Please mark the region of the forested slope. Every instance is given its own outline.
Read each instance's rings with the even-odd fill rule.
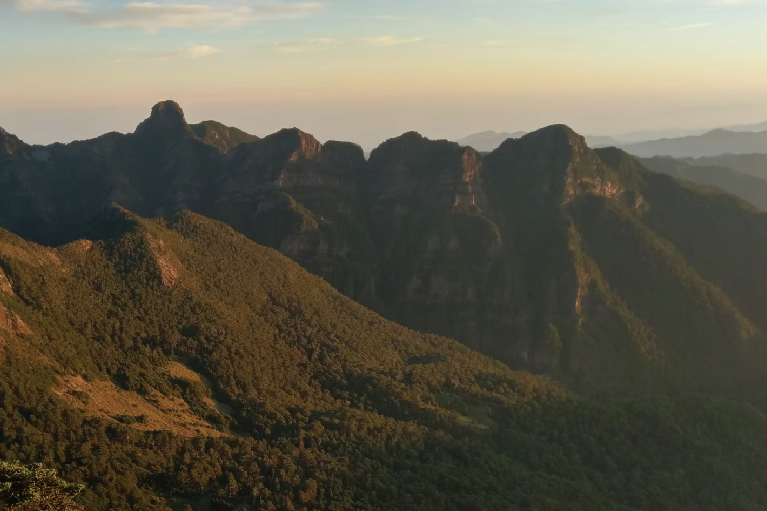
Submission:
[[[414,332],[386,320],[350,300],[275,251],[254,244],[224,225],[184,212],[164,221],[148,221],[113,207],[89,225],[90,238],[50,250],[0,230],[0,458],[42,462],[60,469],[65,478],[88,485],[81,499],[88,509],[261,509],[654,510],[758,510],[767,504],[767,418],[750,405],[692,394],[604,403],[575,397],[549,379],[513,371],[450,340]]]

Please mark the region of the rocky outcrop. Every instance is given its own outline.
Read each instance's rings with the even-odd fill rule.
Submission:
[[[154,258],[160,274],[160,279],[163,286],[167,288],[171,288],[177,283],[181,276],[181,264],[177,257],[170,250],[166,249],[163,241],[155,238],[151,235],[147,235],[147,241]]]
[[[18,137],[9,133],[0,126],[0,158],[17,156],[21,152],[25,145],[24,143],[20,141]]]
[[[134,133],[139,136],[166,136],[172,134],[185,134],[192,131],[185,119],[184,112],[176,102],[167,100],[156,104],[152,109],[150,117],[139,124]]]
[[[115,230],[114,221],[90,222],[111,201],[144,216],[162,216],[186,208],[223,221],[252,240],[281,251],[352,298],[409,327],[453,337],[512,366],[552,374],[588,385],[598,379],[617,381],[677,365],[702,379],[703,352],[727,360],[734,375],[767,328],[761,312],[767,280],[760,268],[767,252],[767,225],[738,201],[649,173],[636,159],[617,149],[591,150],[582,136],[559,124],[507,141],[487,156],[452,142],[430,140],[413,131],[382,143],[366,161],[359,145],[333,141],[324,143],[293,127],[260,139],[211,121],[189,126],[179,105],[163,101],[131,135],[109,134],[94,140],[34,149],[38,155],[0,156],[0,224],[36,241],[55,243],[93,235],[98,229]],[[182,271],[166,248],[148,243],[161,285],[176,286]],[[667,295],[685,304],[685,321],[670,321],[672,305],[658,306],[646,297]],[[708,343],[707,351],[680,340],[693,338]],[[717,346],[735,346],[729,359]],[[733,298],[721,298],[722,288]]]
[[[4,293],[6,294],[13,295],[14,294],[12,286],[10,282],[5,274],[0,267],[0,293]]]

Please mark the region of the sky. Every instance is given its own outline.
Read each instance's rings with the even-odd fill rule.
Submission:
[[[704,128],[767,121],[767,0],[146,0],[0,0],[0,126],[33,144],[91,138],[107,131],[131,132],[158,100],[173,99],[181,104],[190,123],[212,118],[261,136],[294,125],[321,139],[352,140],[370,149],[385,139],[414,129],[432,138],[456,139],[481,130],[528,131],[551,123],[566,123],[583,134],[614,135],[643,129]]]

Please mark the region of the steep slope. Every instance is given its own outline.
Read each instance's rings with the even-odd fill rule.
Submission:
[[[216,182],[217,194],[212,202],[200,211],[227,223],[253,240],[278,249],[311,271],[324,277],[340,290],[370,305],[375,303],[373,284],[374,267],[364,264],[373,260],[371,253],[372,247],[361,218],[359,180],[366,164],[362,149],[355,144],[331,141],[321,145],[313,136],[294,128],[283,130],[251,144],[241,146],[227,155],[227,169]]]
[[[583,138],[564,127],[550,127],[503,146],[485,160],[486,177],[493,202],[505,205],[505,239],[526,286],[530,348],[524,352],[562,371],[576,381],[612,374],[617,382],[648,375],[647,370],[670,371],[682,380],[709,383],[735,382],[742,375],[747,381],[763,370],[763,340],[751,322],[747,321],[721,290],[704,281],[674,247],[646,225],[645,215],[651,215],[663,226],[673,218],[659,213],[645,186],[645,173],[637,161],[635,169],[600,155],[610,155],[609,149],[597,154],[588,149]]]
[[[755,482],[767,478],[767,419],[752,407],[699,396],[607,404],[574,398],[546,379],[514,372],[447,339],[417,333],[387,321],[346,298],[275,251],[253,244],[227,226],[184,212],[166,221],[147,221],[113,208],[91,223],[92,238],[49,250],[0,230],[0,266],[12,291],[0,291],[0,428],[0,456],[5,459],[40,460],[61,470],[65,477],[88,485],[82,503],[89,509],[376,509],[655,510],[751,510],[767,506],[767,491]]]
[[[114,134],[65,146],[29,147],[5,133],[0,168],[0,225],[34,240],[51,245],[89,235],[89,220],[111,201],[148,216],[168,215],[185,207],[228,224],[252,240],[277,249],[348,296],[395,321],[420,331],[450,336],[513,367],[551,374],[582,389],[615,392],[651,390],[673,385],[710,390],[752,385],[767,369],[763,356],[767,279],[763,265],[767,251],[764,217],[730,196],[653,174],[627,153],[613,149],[590,150],[585,139],[564,126],[552,126],[506,142],[484,158],[472,148],[408,133],[383,143],[366,161],[360,147],[344,142],[319,143],[313,136],[294,128],[249,141],[230,134],[240,144],[213,147],[198,132],[201,125],[188,125],[177,104],[163,101],[131,136]],[[220,126],[202,123],[224,140],[230,140]]]
[[[701,163],[690,163],[686,161],[662,157],[642,158],[642,164],[652,171],[669,175],[677,179],[691,181],[703,185],[718,187],[749,202],[762,211],[767,210],[767,181],[725,166],[705,165]]]
[[[371,154],[364,179],[365,213],[368,231],[373,239],[378,268],[376,291],[388,316],[419,329],[456,336],[468,345],[489,353],[494,349],[490,332],[484,331],[491,324],[501,330],[509,323],[512,300],[506,300],[508,288],[496,280],[503,277],[505,264],[501,257],[501,240],[496,226],[486,214],[487,200],[482,187],[480,157],[476,150],[445,141],[431,141],[415,133],[409,133],[384,143]]]
[[[701,135],[697,135],[648,141],[620,146],[631,154],[641,157],[668,156],[677,158],[682,157],[703,157],[714,156],[729,153],[737,154],[760,153],[767,153],[767,131],[755,132],[736,132],[718,129]]]

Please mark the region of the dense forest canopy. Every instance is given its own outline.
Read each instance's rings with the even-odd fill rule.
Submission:
[[[5,285],[0,286],[0,458],[55,466],[67,480],[87,485],[78,501],[87,509],[357,509],[712,510],[758,510],[767,504],[767,432],[767,417],[753,405],[692,393],[602,401],[576,396],[546,377],[516,372],[449,339],[418,333],[390,322],[355,303],[275,251],[252,243],[225,225],[185,212],[163,220],[145,220],[113,207],[91,224],[91,237],[50,250],[0,230],[0,265]]]

